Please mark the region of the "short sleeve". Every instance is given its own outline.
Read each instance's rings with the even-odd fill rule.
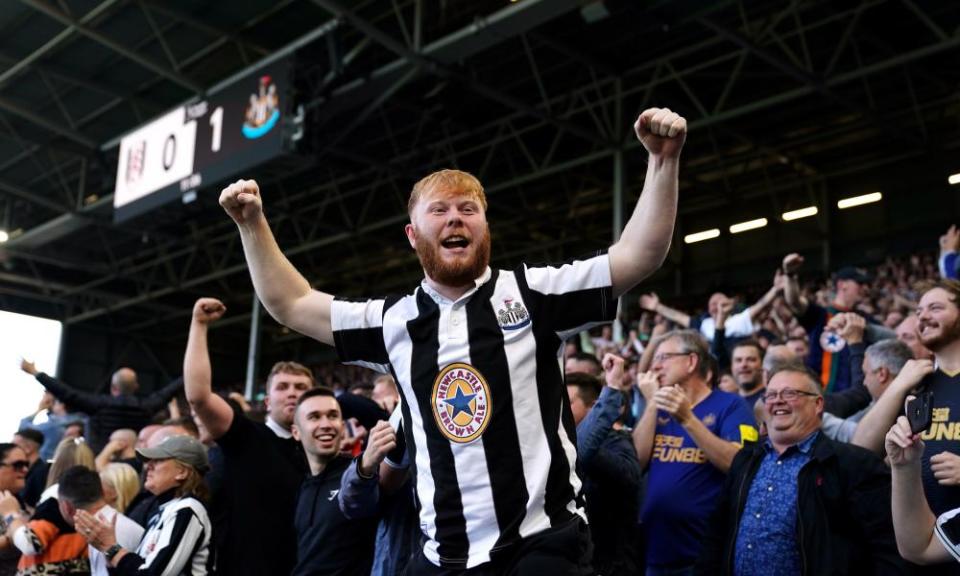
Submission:
[[[605,253],[598,253],[592,257],[572,260],[560,266],[523,267],[518,273],[530,292],[531,300],[537,301],[537,322],[557,333],[562,340],[598,324],[611,322],[616,318],[618,301],[613,295],[609,256]]]
[[[747,441],[754,442],[758,440],[759,436],[756,426],[756,420],[745,402],[737,397],[733,397],[720,425],[720,437],[725,440],[743,445]]]
[[[946,550],[958,561],[960,561],[960,508],[955,508],[940,515],[937,519],[935,529],[935,533]]]
[[[383,331],[383,315],[386,301],[382,299],[357,301],[335,298],[331,306],[331,323],[336,351],[341,362],[358,365],[383,373],[389,373],[389,359],[384,342]]]
[[[225,454],[243,452],[254,440],[252,436],[256,434],[255,425],[234,402],[229,403],[234,413],[229,429],[217,440],[217,444]]]
[[[726,337],[733,338],[747,337],[753,335],[753,324],[750,315],[749,308],[729,317],[726,321],[724,326]]]

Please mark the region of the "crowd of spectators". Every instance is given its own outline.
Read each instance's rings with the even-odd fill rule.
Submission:
[[[787,255],[767,285],[734,297],[717,291],[697,307],[676,306],[653,292],[623,303],[618,326],[607,325],[570,337],[562,351],[571,422],[576,426],[578,463],[593,542],[594,568],[599,574],[957,574],[960,549],[960,285],[956,282],[960,233],[953,227],[941,240],[941,253],[892,258],[866,269],[843,267],[821,280],[808,273],[799,254]],[[269,372],[262,401],[214,391],[206,329],[227,311],[218,300],[205,298],[194,307],[182,377],[150,395],[139,394],[136,371],[124,367],[114,374],[109,395],[80,392],[24,361],[21,367],[48,390],[36,413],[26,416],[11,443],[0,445],[0,574],[402,574],[420,545],[420,532],[397,388],[392,378],[355,366],[280,362]],[[904,402],[920,402],[927,422],[906,418]]]

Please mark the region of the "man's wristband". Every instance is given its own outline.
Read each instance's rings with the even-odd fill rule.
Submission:
[[[108,562],[112,561],[115,556],[122,550],[122,546],[118,543],[115,543],[109,547],[104,553],[105,558]]]
[[[7,527],[11,526],[14,521],[19,517],[19,513],[11,513],[3,516],[4,523]]]

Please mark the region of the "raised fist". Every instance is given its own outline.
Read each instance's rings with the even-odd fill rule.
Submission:
[[[782,271],[787,274],[792,274],[797,272],[804,262],[804,258],[800,255],[796,253],[791,253],[784,258],[782,264]]]
[[[639,299],[639,304],[641,308],[651,311],[655,311],[660,302],[658,297],[656,293],[649,293],[651,294],[641,295]]]
[[[650,108],[641,113],[634,126],[637,137],[651,155],[672,158],[678,158],[685,141],[687,130],[687,122],[683,117],[667,108]]]
[[[201,298],[196,301],[193,310],[193,319],[202,324],[208,324],[217,320],[225,314],[226,308],[222,302],[214,298]]]
[[[604,373],[606,385],[616,390],[621,390],[624,370],[624,359],[617,355],[609,353],[604,355],[601,363]]]
[[[262,201],[257,183],[253,180],[238,180],[222,190],[219,200],[220,204],[232,219],[239,225],[247,225],[258,219],[263,217]]]

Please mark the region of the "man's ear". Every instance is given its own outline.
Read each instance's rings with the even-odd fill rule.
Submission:
[[[890,371],[887,367],[881,367],[877,369],[879,378],[881,382],[887,383],[893,380],[893,376]]]
[[[411,247],[412,248],[416,249],[416,230],[412,223],[408,223],[405,227],[405,233],[408,239],[408,241]]]
[[[297,442],[301,442],[301,433],[297,424],[296,423],[296,419],[295,417],[294,422],[291,426],[291,432],[292,436]]]

